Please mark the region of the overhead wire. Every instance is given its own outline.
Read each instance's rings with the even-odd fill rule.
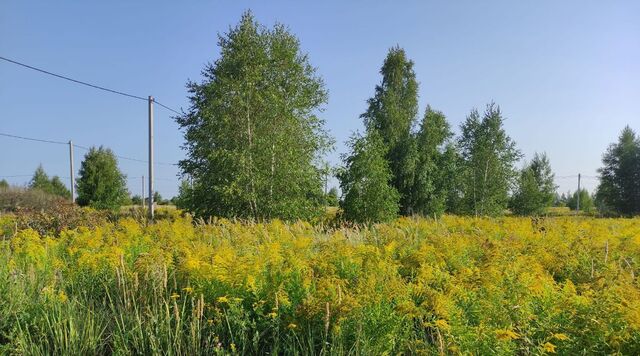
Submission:
[[[58,74],[39,68],[4,57],[0,56],[0,59],[23,67],[33,70],[65,80],[97,89],[128,97],[137,99],[147,101],[147,98],[111,89],[97,85],[75,79],[62,75]]]
[[[53,72],[36,67],[14,60],[1,56],[0,55],[0,60],[3,60],[7,62],[45,74],[65,80],[96,89],[127,97],[128,97],[144,101],[148,101],[149,99],[144,97],[109,88],[94,84],[69,77],[64,75],[53,73]],[[181,113],[174,109],[166,105],[161,103],[154,98],[153,101],[160,106],[178,115],[181,115]]]
[[[40,139],[32,138],[21,136],[4,133],[0,133],[0,136],[3,136],[13,138],[26,140],[39,142],[55,144],[68,145],[68,142],[55,141],[51,140]]]
[[[0,133],[0,136],[3,136],[18,139],[47,143],[56,144],[68,145],[70,142],[66,142],[51,140],[41,139],[22,136],[4,133]],[[113,154],[118,158],[125,160],[133,161],[147,164],[148,161],[130,157]],[[161,162],[155,161],[154,164],[163,165],[177,166],[177,163],[173,163]],[[74,143],[73,145],[75,148],[79,148],[88,151],[91,149],[85,146],[79,145]]]

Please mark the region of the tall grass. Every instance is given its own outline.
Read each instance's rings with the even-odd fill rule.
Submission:
[[[640,220],[562,217],[533,222],[524,218],[484,219],[445,217],[439,220],[401,219],[391,224],[325,231],[305,223],[286,224],[279,222],[252,224],[219,220],[196,225],[187,217],[145,226],[129,218],[91,228],[68,229],[56,237],[44,236],[33,230],[1,229],[11,233],[0,242],[0,354],[128,355],[295,354],[343,355],[472,353],[477,354],[640,354]],[[10,218],[0,217],[0,227],[14,226]]]

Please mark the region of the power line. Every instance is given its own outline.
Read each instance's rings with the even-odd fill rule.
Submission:
[[[159,181],[168,181],[172,182],[176,181],[176,179],[160,178],[154,178],[154,180]],[[127,176],[127,180],[135,180],[145,177],[143,176],[130,176],[132,177]]]
[[[566,176],[556,176],[553,178],[560,179],[573,179],[578,178],[578,175],[568,175]],[[599,177],[595,176],[587,176],[583,175],[580,177],[590,179],[599,179]]]
[[[181,113],[163,104],[154,99],[154,102],[160,106],[178,115],[182,115]]]
[[[21,136],[4,133],[0,133],[0,136],[3,136],[18,139],[47,143],[54,144],[68,145],[70,143],[60,141],[40,139]],[[114,156],[121,159],[126,160],[142,163],[148,163],[148,161],[114,154]],[[177,163],[158,162],[154,162],[154,164],[162,165],[177,166]],[[74,147],[82,149],[88,151],[91,149],[90,148],[82,145],[73,144]]]
[[[11,63],[33,70],[52,76],[86,86],[96,89],[140,100],[144,101],[148,101],[148,98],[108,88],[94,84],[71,78],[70,77],[58,74],[39,68],[4,57],[0,56],[0,59],[5,61]],[[181,113],[155,100],[153,101],[160,106],[177,114],[181,116]]]
[[[147,164],[149,162],[148,161],[130,157],[118,155],[114,154],[114,156],[121,159],[126,160]],[[155,161],[154,164],[163,165],[177,166],[177,164],[176,163],[172,163],[162,162]],[[88,151],[91,149],[87,147],[74,144],[74,148],[75,147]]]
[[[0,133],[0,136],[3,136],[13,138],[26,140],[40,142],[46,143],[57,144],[67,145],[69,143],[67,142],[56,141],[32,138],[21,136],[3,133]]]
[[[16,61],[0,56],[0,59],[20,66],[40,72],[49,75],[62,79],[66,80],[97,89],[137,99],[147,101],[147,99],[139,96],[107,88],[93,84],[78,80],[65,76],[59,74],[53,73],[43,69],[38,68]]]
[[[16,178],[33,177],[33,174],[25,174],[21,175],[0,175],[0,178]],[[163,181],[167,181],[174,182],[175,180],[176,179],[162,178],[154,178],[154,180]],[[127,176],[127,180],[136,180],[141,178],[143,176]],[[61,178],[68,179],[71,177],[67,176],[61,176],[53,175],[56,177]]]

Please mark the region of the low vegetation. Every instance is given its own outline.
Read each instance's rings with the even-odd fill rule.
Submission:
[[[403,218],[390,223],[361,228],[322,229],[302,222],[286,224],[277,220],[259,225],[221,219],[197,223],[176,215],[152,225],[141,224],[130,218],[44,235],[32,229],[15,229],[14,216],[0,217],[0,230],[5,234],[0,249],[0,352],[23,354],[219,354],[232,353],[426,354],[457,353],[490,354],[636,354],[640,353],[640,289],[638,282],[640,254],[640,221],[636,219],[550,218],[465,218],[445,216],[437,220]]]

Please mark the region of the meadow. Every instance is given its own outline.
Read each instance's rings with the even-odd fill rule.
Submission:
[[[11,215],[0,217],[0,353],[39,355],[143,354],[184,355],[243,354],[342,354],[365,355],[394,354],[640,354],[640,219],[603,219],[569,216],[542,218],[479,218],[447,216],[437,219],[401,218],[393,222],[365,227],[331,227],[278,221],[254,223],[216,219],[198,222],[176,212],[150,225],[130,217],[51,233],[20,227]]]

